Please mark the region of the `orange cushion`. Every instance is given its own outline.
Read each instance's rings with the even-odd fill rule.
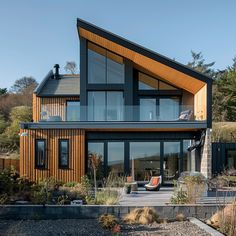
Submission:
[[[152,177],[150,185],[151,184],[153,186],[155,186],[159,184],[159,177]]]

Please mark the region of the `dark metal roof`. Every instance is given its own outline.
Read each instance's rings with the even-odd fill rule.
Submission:
[[[141,54],[158,62],[177,70],[190,76],[202,81],[206,83],[211,83],[213,79],[187,66],[170,59],[164,56],[137,44],[117,35],[105,30],[90,23],[79,18],[77,18],[77,27],[80,27],[107,39],[111,41],[127,48]]]
[[[35,90],[34,92],[39,96],[45,96],[43,97],[50,96],[66,96],[73,95],[77,96],[80,95],[80,76],[78,75],[60,75],[60,79],[55,79],[52,71],[50,71],[45,78]]]

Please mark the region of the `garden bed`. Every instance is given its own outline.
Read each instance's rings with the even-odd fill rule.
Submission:
[[[43,236],[52,235],[102,235],[113,235],[110,231],[102,229],[97,220],[85,220],[79,219],[81,220],[68,220],[28,220],[22,221],[4,220],[0,220],[0,235],[27,235],[36,236],[45,235]],[[192,223],[188,221],[184,221],[182,222],[176,222],[166,223],[160,224],[154,223],[150,225],[133,225],[121,224],[121,230],[120,235],[158,235],[162,236],[171,235],[206,236],[211,235],[199,227]]]

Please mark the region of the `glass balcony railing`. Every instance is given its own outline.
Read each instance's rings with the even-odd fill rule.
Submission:
[[[41,108],[41,117],[40,122],[50,122],[70,121],[68,122],[76,121],[103,122],[107,121],[112,122],[137,122],[142,121],[149,122],[184,121],[205,121],[203,112],[199,111],[194,113],[193,106],[186,105],[174,106],[122,106],[95,106],[97,107],[89,106],[83,107],[83,106],[67,109],[64,107],[57,108],[57,105],[53,106],[51,103],[49,107],[45,105]]]

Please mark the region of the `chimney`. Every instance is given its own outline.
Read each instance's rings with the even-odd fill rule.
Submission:
[[[55,68],[54,79],[60,79],[59,74],[59,68],[60,68],[59,64],[55,64],[54,67]]]

